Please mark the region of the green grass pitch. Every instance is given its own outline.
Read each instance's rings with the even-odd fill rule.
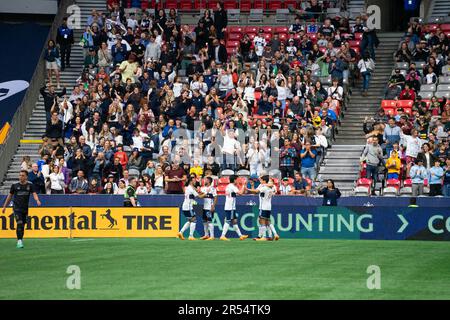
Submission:
[[[25,249],[16,249],[14,239],[0,239],[0,299],[450,299],[450,242],[397,241],[309,240],[283,239],[277,242],[257,243],[251,240],[223,242],[217,241],[183,241],[176,239],[122,239],[25,239]],[[66,272],[69,265],[78,265],[81,271],[81,290],[70,290],[66,288],[66,281],[69,276]],[[365,284],[370,275],[366,272],[369,265],[378,265],[381,270],[381,290],[369,290]]]

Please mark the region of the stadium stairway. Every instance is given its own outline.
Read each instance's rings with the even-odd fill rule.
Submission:
[[[429,20],[432,20],[441,17],[447,17],[447,19],[448,19],[450,12],[450,1],[446,0],[434,0],[432,4],[432,10],[430,10]]]
[[[338,129],[339,133],[336,137],[336,141],[328,152],[322,165],[319,170],[318,181],[326,181],[326,179],[333,179],[340,190],[347,195],[351,194],[358,176],[359,170],[359,159],[362,153],[365,143],[363,128],[362,130],[364,118],[374,116],[380,106],[385,88],[394,66],[393,61],[393,54],[397,50],[402,34],[403,33],[381,33],[377,35],[379,36],[380,44],[376,51],[376,67],[370,83],[367,97],[361,96],[361,80],[357,84],[356,88],[352,88],[353,93],[348,104],[345,113],[345,117],[341,120],[341,125]]]
[[[23,157],[27,155],[31,157],[31,161],[34,162],[40,158],[38,152],[41,145],[42,136],[45,132],[46,122],[44,104],[41,94],[36,104],[16,153],[11,161],[9,168],[0,188],[0,194],[7,194],[12,183],[17,181],[21,163]],[[87,23],[87,19],[93,9],[100,11],[106,11],[105,0],[78,0],[74,2],[81,8],[81,23],[82,29],[74,30],[74,36],[75,42],[72,48],[70,61],[72,66],[61,73],[61,86],[67,86],[67,95],[69,96],[73,87],[81,73],[83,68],[83,54],[82,49],[78,44],[83,32],[83,26]]]

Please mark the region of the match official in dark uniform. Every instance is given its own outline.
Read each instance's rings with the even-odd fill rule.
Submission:
[[[10,191],[9,195],[7,197],[3,206],[2,213],[5,213],[7,205],[13,200],[13,213],[17,224],[16,228],[17,240],[17,248],[23,248],[23,240],[25,228],[27,221],[29,205],[29,199],[31,194],[32,194],[38,206],[41,206],[41,203],[36,192],[35,188],[33,184],[27,180],[28,174],[27,170],[21,170],[19,174],[19,182],[12,185]]]
[[[136,189],[137,189],[137,180],[136,178],[132,178],[129,180],[129,184],[125,191],[124,196],[124,206],[127,207],[137,207],[138,205]]]

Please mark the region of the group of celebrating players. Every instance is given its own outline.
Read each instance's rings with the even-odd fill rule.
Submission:
[[[226,236],[229,229],[236,232],[240,240],[244,240],[249,237],[241,233],[238,224],[238,214],[236,211],[236,197],[247,192],[255,194],[259,194],[259,230],[258,237],[253,240],[262,241],[279,240],[279,236],[270,220],[271,214],[271,204],[273,195],[276,194],[276,188],[272,179],[267,175],[259,178],[260,183],[258,187],[250,189],[245,186],[241,189],[235,184],[236,176],[230,176],[230,182],[225,189],[225,203],[224,207],[225,215],[225,220],[220,240],[225,241],[230,241]],[[178,239],[185,240],[184,232],[189,229],[189,235],[188,240],[197,240],[194,236],[197,218],[193,208],[196,203],[195,198],[204,198],[202,218],[204,226],[204,235],[199,239],[206,240],[215,240],[214,234],[213,217],[217,203],[217,191],[213,184],[212,178],[206,176],[204,186],[200,187],[196,179],[192,176],[187,182],[184,195],[185,195],[182,207],[182,211],[187,220],[177,235]]]

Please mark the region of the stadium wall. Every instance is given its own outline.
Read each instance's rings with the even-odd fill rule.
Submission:
[[[418,198],[418,208],[408,208],[408,198],[351,197],[341,199],[338,207],[321,207],[322,198],[308,198],[292,196],[277,196],[273,201],[273,221],[282,238],[350,239],[403,240],[421,240],[450,241],[450,198]],[[180,210],[184,195],[149,196],[139,196],[141,208],[122,208],[123,196],[86,195],[75,196],[41,195],[42,207],[32,207],[29,214],[30,218],[27,228],[27,237],[174,237],[185,219]],[[257,234],[258,196],[242,196],[237,199],[237,211],[239,215],[239,226],[244,233],[254,238]],[[8,208],[6,214],[0,214],[0,238],[15,238],[12,209]],[[214,221],[216,237],[220,236],[224,219],[224,197],[220,195]],[[197,225],[197,235],[203,235],[203,226],[199,221]],[[198,213],[200,222],[202,199],[194,209]],[[0,201],[4,201],[5,197],[1,196]],[[234,236],[233,232],[228,233]]]

